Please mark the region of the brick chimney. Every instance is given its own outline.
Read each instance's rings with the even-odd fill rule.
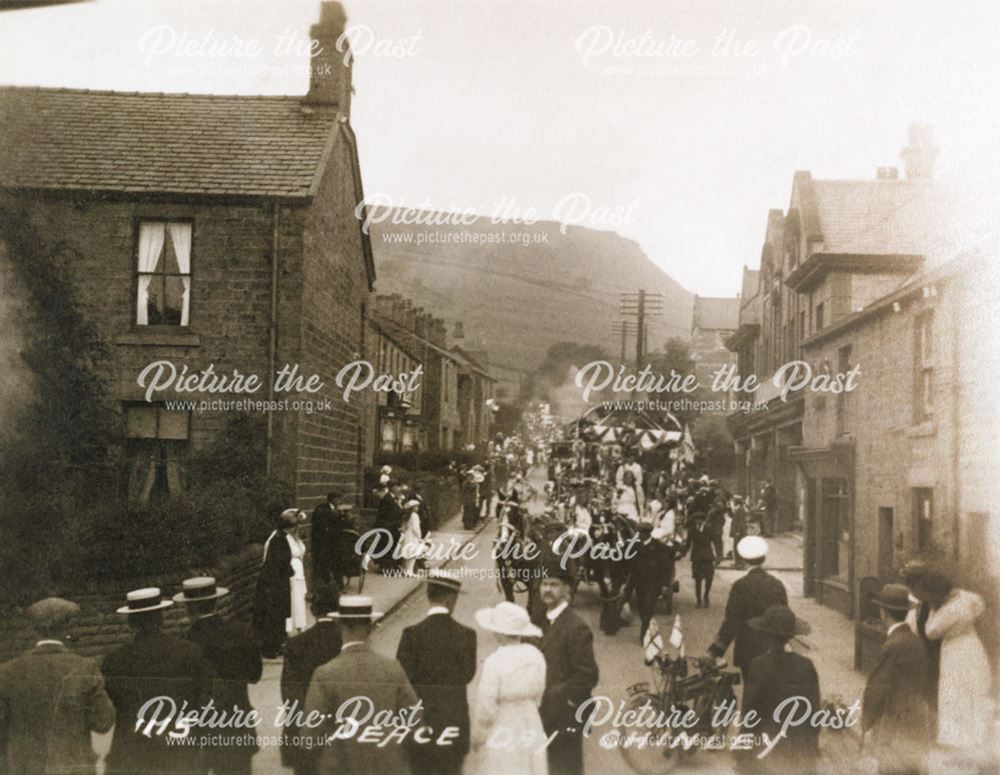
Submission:
[[[333,108],[349,118],[352,89],[352,57],[346,37],[338,49],[338,40],[346,29],[347,19],[343,6],[335,0],[323,0],[320,6],[320,20],[310,28],[310,36],[315,43],[311,63],[309,91],[303,99],[303,105],[313,108]]]
[[[909,128],[909,142],[900,155],[903,160],[906,178],[910,180],[931,180],[934,176],[935,164],[938,151],[934,144],[933,129],[930,125],[922,124],[911,124]]]

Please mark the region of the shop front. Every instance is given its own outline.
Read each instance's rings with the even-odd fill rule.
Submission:
[[[804,524],[803,548],[804,593],[852,618],[855,609],[854,590],[854,446],[848,442],[824,448],[792,447],[788,457],[798,465],[797,492]]]

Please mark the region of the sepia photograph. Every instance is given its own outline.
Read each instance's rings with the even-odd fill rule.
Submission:
[[[1000,775],[1000,138],[1000,8],[987,0],[0,0],[0,775]]]

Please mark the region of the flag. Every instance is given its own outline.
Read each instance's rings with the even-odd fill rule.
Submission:
[[[688,464],[693,464],[695,460],[695,455],[696,449],[688,426],[685,425],[681,443],[681,459]]]
[[[684,641],[683,633],[681,627],[681,620],[679,615],[676,615],[673,624],[669,639],[670,644],[675,648],[679,649],[682,657],[684,656],[684,649],[683,645]]]
[[[663,648],[663,641],[656,622],[655,618],[650,621],[643,639],[644,658],[647,664],[651,664],[657,656],[659,656]]]

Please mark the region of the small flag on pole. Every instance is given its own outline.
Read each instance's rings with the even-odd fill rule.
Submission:
[[[670,635],[669,640],[670,644],[675,648],[679,649],[682,657],[684,656],[684,639],[681,627],[681,620],[678,614],[675,618]]]
[[[663,641],[657,624],[655,618],[650,621],[643,639],[644,656],[647,664],[652,664],[656,656],[659,656],[663,648]]]

